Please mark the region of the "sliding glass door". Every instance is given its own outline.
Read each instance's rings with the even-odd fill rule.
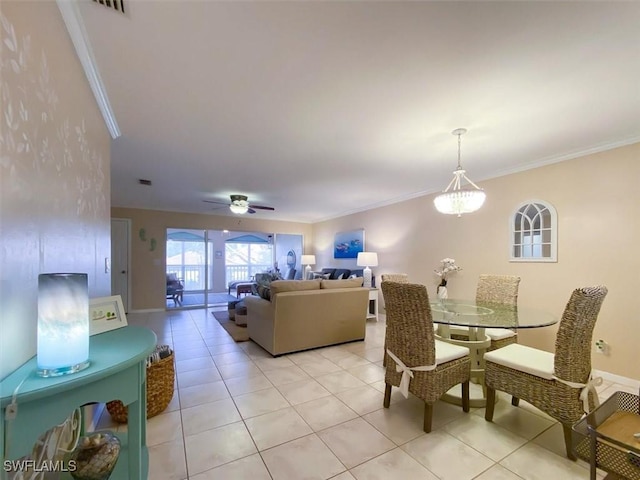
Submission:
[[[200,230],[177,229],[169,228],[167,232],[166,257],[167,292],[166,304],[167,308],[192,307],[207,305],[207,296],[212,275],[212,268],[210,260],[211,254],[211,249],[207,240],[207,232]],[[176,279],[179,283],[175,283]]]
[[[203,230],[168,228],[166,240],[166,274],[167,278],[166,305],[167,309],[182,308],[191,308],[218,305],[223,305],[234,298],[235,292],[229,288],[235,282],[252,282],[256,274],[272,270],[278,267],[283,276],[290,272],[300,279],[300,258],[302,251],[302,235],[278,235],[256,232],[236,232],[213,230]]]
[[[273,235],[247,234],[230,236],[225,242],[225,257],[226,277],[227,283],[246,280],[248,282],[252,280],[256,273],[261,273],[274,268],[274,255],[272,241]]]

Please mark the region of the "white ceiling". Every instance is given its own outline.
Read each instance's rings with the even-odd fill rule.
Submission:
[[[202,200],[227,200],[230,193],[246,194],[253,203],[276,207],[275,212],[259,211],[255,217],[313,222],[440,190],[448,184],[457,160],[457,139],[450,131],[462,126],[469,131],[462,139],[462,164],[475,182],[536,166],[640,141],[640,2],[407,2],[125,1],[125,16],[92,2],[81,3],[80,9],[106,89],[122,135],[112,142],[112,205],[200,213],[231,214]],[[154,181],[152,188],[136,184],[139,177]]]

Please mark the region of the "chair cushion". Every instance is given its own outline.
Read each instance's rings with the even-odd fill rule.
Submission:
[[[513,337],[517,335],[516,333],[511,330],[507,329],[497,328],[489,328],[485,330],[485,334],[492,340],[501,340]]]
[[[553,380],[554,370],[554,354],[541,350],[517,344],[512,344],[505,347],[489,352],[485,353],[484,357],[485,361],[494,363],[549,380]]]
[[[463,357],[469,355],[469,348],[455,345],[443,341],[435,340],[436,360],[436,364],[440,364],[455,360]]]

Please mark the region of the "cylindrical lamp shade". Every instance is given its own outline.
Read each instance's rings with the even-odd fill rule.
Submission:
[[[69,374],[77,372],[89,366],[89,317],[88,278],[87,274],[73,273],[55,273],[53,274],[40,274],[38,280],[38,312],[37,335],[37,371],[38,375],[45,377]]]

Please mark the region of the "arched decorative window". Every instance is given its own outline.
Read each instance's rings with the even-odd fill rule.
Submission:
[[[557,214],[555,208],[549,203],[538,200],[533,200],[521,204],[514,213],[511,223],[511,251],[510,256],[511,261],[532,262],[557,262]]]

